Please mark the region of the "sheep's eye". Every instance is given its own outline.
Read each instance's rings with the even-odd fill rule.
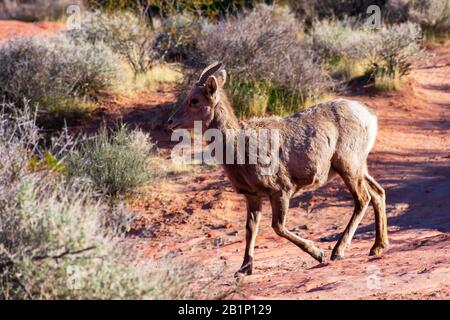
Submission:
[[[194,106],[198,104],[198,99],[194,99],[196,98],[192,99],[191,99],[190,103],[193,107]]]

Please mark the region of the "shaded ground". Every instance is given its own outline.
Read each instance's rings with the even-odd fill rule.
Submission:
[[[415,70],[400,92],[380,94],[365,88],[354,90],[346,97],[363,101],[378,112],[379,132],[375,147],[369,159],[370,172],[386,188],[388,221],[391,246],[380,258],[368,258],[368,252],[374,240],[374,224],[372,208],[368,212],[346,254],[346,259],[326,265],[320,265],[288,241],[276,236],[270,227],[270,209],[266,201],[255,253],[254,274],[246,278],[237,286],[232,275],[241,265],[244,247],[245,201],[233,191],[221,168],[202,168],[199,173],[173,176],[149,188],[141,196],[130,201],[130,206],[139,218],[130,240],[147,257],[159,257],[169,254],[181,260],[192,260],[203,265],[207,274],[220,274],[220,279],[208,287],[210,291],[229,292],[228,298],[349,299],[450,299],[450,46],[433,48],[435,55],[430,66]],[[353,209],[352,199],[341,182],[336,180],[325,187],[292,200],[288,223],[290,229],[314,241],[330,255],[332,247],[349,220]],[[169,137],[161,129],[161,122],[167,114],[175,98],[176,90],[169,86],[163,86],[157,93],[132,98],[106,98],[82,130],[95,130],[104,118],[114,121],[121,120],[149,131],[162,149],[162,154],[168,156]],[[42,26],[0,21],[0,40],[22,33],[36,34]]]

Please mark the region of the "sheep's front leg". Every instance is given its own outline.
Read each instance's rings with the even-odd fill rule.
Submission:
[[[286,215],[288,211],[290,196],[284,192],[280,191],[270,197],[272,208],[273,213],[272,218],[272,226],[276,234],[290,241],[299,247],[306,252],[315,259],[321,263],[325,262],[325,256],[323,250],[316,247],[312,241],[300,237],[296,235],[291,232],[285,227]]]
[[[246,245],[244,259],[243,263],[241,267],[235,275],[243,274],[250,275],[252,274],[253,260],[255,240],[257,235],[259,222],[261,214],[261,198],[257,197],[250,196],[246,196],[247,206],[247,211],[246,234]]]

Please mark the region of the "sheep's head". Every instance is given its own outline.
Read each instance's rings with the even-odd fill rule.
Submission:
[[[214,108],[217,104],[219,99],[218,91],[224,84],[226,80],[226,74],[225,70],[218,71],[222,66],[222,62],[212,64],[204,69],[198,80],[192,88],[179,108],[169,119],[167,125],[168,129],[173,130],[179,128],[189,129],[194,127],[194,121],[201,121],[204,129],[208,128],[214,117]]]

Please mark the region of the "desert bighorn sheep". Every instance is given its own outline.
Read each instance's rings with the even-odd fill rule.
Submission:
[[[278,129],[280,133],[279,162],[279,171],[272,175],[262,175],[258,169],[258,164],[224,164],[224,170],[237,192],[245,196],[247,204],[246,243],[244,261],[238,273],[251,274],[252,270],[254,247],[261,211],[262,196],[269,197],[272,209],[272,227],[276,233],[292,242],[320,262],[325,262],[324,252],[315,246],[312,241],[300,237],[287,230],[285,223],[291,197],[306,190],[314,190],[325,184],[336,175],[341,176],[354,199],[355,207],[350,221],[332,252],[331,260],[341,259],[370,203],[374,207],[376,230],[375,243],[370,251],[370,255],[378,255],[388,246],[387,225],[385,210],[385,190],[368,174],[367,157],[375,142],[377,131],[377,116],[361,103],[349,100],[338,99],[316,105],[306,110],[284,118],[276,117],[257,118],[245,123],[246,127],[258,129],[265,128]],[[242,128],[223,89],[226,77],[225,70],[220,70],[222,63],[215,63],[206,68],[187,96],[184,102],[168,121],[168,128],[172,130],[179,128],[192,128],[195,121],[202,121],[204,129],[213,128],[220,130],[224,135],[227,130]]]

